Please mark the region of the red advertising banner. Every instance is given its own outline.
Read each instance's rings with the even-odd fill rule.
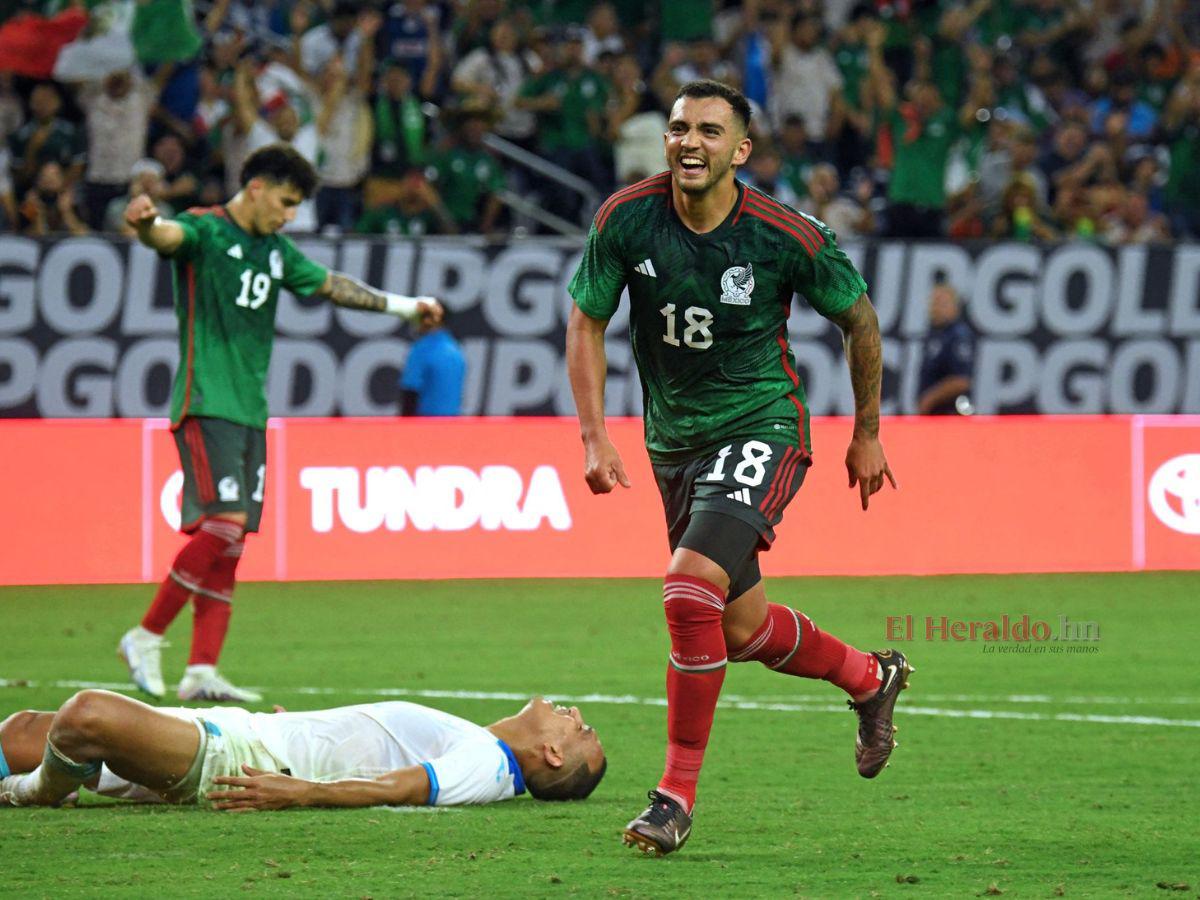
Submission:
[[[638,419],[610,419],[610,432],[622,454],[634,487],[604,496],[591,496],[582,478],[582,452],[575,420],[550,418],[427,420],[371,419],[274,419],[269,427],[266,505],[261,532],[249,539],[240,574],[248,580],[298,580],[661,575],[667,560],[665,526]],[[767,575],[852,575],[1200,569],[1200,417],[1063,417],[896,418],[884,422],[884,441],[901,489],[878,494],[865,514],[847,483],[842,457],[851,427],[847,419],[823,418],[812,423],[816,463],[786,514],[774,549],[761,560]],[[172,437],[164,420],[0,420],[0,490],[6,514],[0,518],[0,584],[119,583],[158,580],[182,543],[177,527],[182,479]]]

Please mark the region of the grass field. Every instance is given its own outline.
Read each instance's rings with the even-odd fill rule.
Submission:
[[[657,583],[649,580],[506,582],[248,584],[240,588],[223,668],[236,682],[262,686],[267,700],[300,710],[383,698],[388,691],[486,723],[515,710],[530,693],[576,702],[602,735],[610,760],[607,778],[585,804],[540,804],[527,798],[490,807],[447,811],[296,811],[233,816],[187,808],[115,807],[88,795],[78,809],[0,809],[0,893],[23,896],[623,896],[651,897],[910,896],[1196,896],[1200,893],[1195,760],[1200,743],[1200,682],[1194,654],[1200,574],[774,580],[771,596],[808,612],[817,623],[863,648],[885,647],[885,616],[913,615],[917,639],[901,644],[919,670],[897,708],[901,744],[889,769],[873,782],[858,778],[853,763],[854,720],[839,692],[824,683],[783,677],[754,664],[730,667],[708,754],[692,840],[680,854],[656,861],[621,848],[618,835],[660,773],[665,729],[662,703],[666,640]],[[112,653],[118,636],[144,609],[150,586],[0,589],[0,716],[22,708],[54,708],[84,683],[123,684],[126,674]],[[979,642],[924,641],[924,616],[980,621],[1004,615],[1099,622],[1101,640],[1084,644],[1096,652],[995,653]],[[169,682],[182,670],[191,623],[180,618],[164,663]]]

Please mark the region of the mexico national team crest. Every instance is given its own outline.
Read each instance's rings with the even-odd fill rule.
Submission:
[[[721,278],[721,292],[720,302],[733,305],[751,305],[751,294],[755,285],[752,264],[748,264],[746,267],[732,266],[725,271]]]

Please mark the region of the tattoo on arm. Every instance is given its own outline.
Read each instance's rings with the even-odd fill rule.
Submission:
[[[386,294],[349,276],[332,271],[321,294],[337,305],[349,308],[383,312],[386,308]]]
[[[862,294],[851,307],[831,318],[842,330],[855,400],[855,436],[878,437],[879,415],[882,369],[882,342],[876,313],[866,294]]]

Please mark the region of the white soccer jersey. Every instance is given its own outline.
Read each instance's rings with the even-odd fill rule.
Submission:
[[[188,719],[202,718],[214,727],[245,738],[257,739],[278,762],[278,768],[302,779],[323,782],[352,778],[374,778],[394,770],[421,764],[426,770],[430,783],[429,805],[481,804],[509,799],[525,791],[519,766],[510,749],[483,727],[444,712],[408,702],[385,702],[309,712],[253,713],[235,708],[161,710]],[[130,785],[104,769],[98,791],[111,796],[142,798],[139,792],[130,792]]]

